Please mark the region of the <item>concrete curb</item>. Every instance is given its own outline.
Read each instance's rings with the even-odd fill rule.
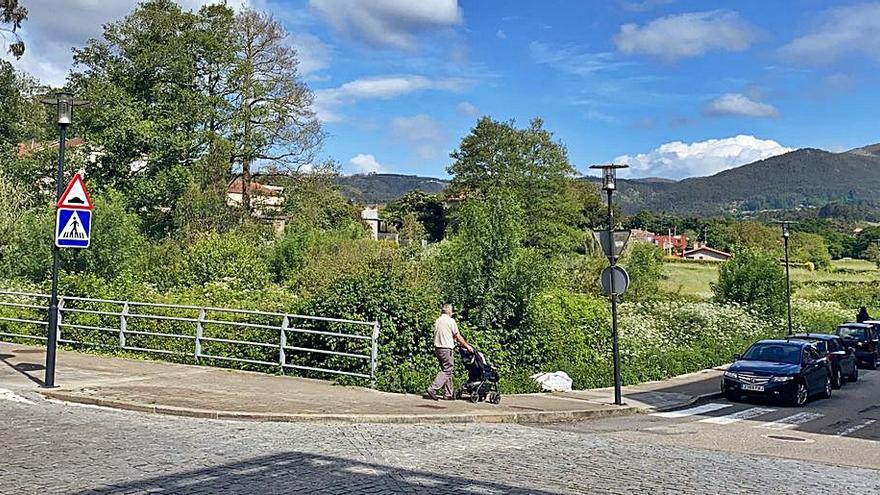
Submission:
[[[515,413],[501,412],[497,413],[432,414],[305,414],[268,413],[210,410],[147,404],[83,396],[69,391],[39,391],[45,397],[66,402],[138,412],[206,419],[265,422],[333,422],[356,423],[408,424],[431,423],[558,423],[629,415],[654,411],[650,409],[627,406],[617,408]]]

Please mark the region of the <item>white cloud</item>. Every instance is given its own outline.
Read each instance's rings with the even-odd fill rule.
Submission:
[[[645,54],[670,62],[684,58],[698,56],[713,50],[743,51],[749,48],[757,35],[756,31],[735,12],[723,10],[689,13],[674,15],[658,18],[643,26],[628,24],[622,25],[619,32],[613,39],[619,51],[629,54]]]
[[[445,79],[431,79],[423,76],[409,75],[389,75],[360,79],[348,82],[336,88],[319,89],[315,91],[315,108],[319,118],[325,122],[335,122],[344,119],[334,108],[346,104],[352,104],[362,100],[379,99],[386,100],[415,92],[427,90],[450,91],[460,91],[464,86],[464,81],[460,79],[449,78]]]
[[[688,144],[678,141],[667,143],[649,152],[633,156],[623,155],[615,158],[614,163],[627,164],[631,167],[628,171],[628,175],[636,177],[663,177],[675,179],[694,176],[708,176],[724,170],[789,152],[795,149],[785,147],[773,140],[762,140],[750,135],[739,135],[728,138],[707,140]]]
[[[475,105],[468,101],[461,101],[456,107],[457,112],[463,116],[472,117],[479,115],[479,109]]]
[[[854,55],[863,55],[880,62],[880,2],[875,2],[834,8],[824,13],[821,24],[811,32],[793,40],[781,49],[781,54],[791,60],[811,64],[829,63]]]
[[[779,112],[776,108],[769,104],[759,102],[752,99],[745,95],[737,93],[727,93],[709,102],[704,108],[704,113],[711,116],[743,116],[759,118],[775,118],[779,116]]]
[[[499,39],[506,39],[507,37],[506,33],[503,30],[499,29],[498,29],[496,33],[496,37]]]
[[[416,45],[414,35],[420,32],[457,25],[462,22],[462,14],[457,0],[371,0],[366,2],[359,0],[309,0],[309,6],[328,22],[334,30],[359,38],[371,44],[412,50]]]
[[[607,71],[631,64],[617,60],[616,54],[609,52],[589,52],[583,46],[573,45],[555,46],[533,40],[529,45],[529,51],[532,59],[537,63],[549,65],[559,70],[577,75],[586,75],[602,71]]]
[[[423,159],[429,160],[442,156],[445,149],[444,145],[448,142],[449,136],[438,122],[426,114],[419,114],[408,117],[395,117],[391,123],[391,129],[394,137],[408,142],[413,145],[418,156]]]
[[[140,0],[115,0],[109,1],[91,0],[28,0],[22,3],[28,10],[28,18],[22,25],[21,34],[26,44],[26,53],[18,62],[7,55],[1,57],[9,60],[18,69],[29,73],[47,84],[58,86],[63,85],[72,64],[72,47],[82,47],[89,38],[100,38],[104,24],[122,19],[137,6]],[[215,3],[215,0],[177,0],[178,4],[187,9],[196,9],[206,4]],[[232,0],[227,3],[232,7],[239,8],[249,4],[249,0]],[[63,2],[63,15],[58,12]]]
[[[305,76],[329,67],[332,59],[332,48],[317,37],[313,35],[304,33],[290,35],[297,53],[299,64],[298,68],[301,75]]]
[[[349,160],[349,164],[352,166],[355,173],[381,173],[385,171],[386,167],[380,164],[372,154],[359,154]]]

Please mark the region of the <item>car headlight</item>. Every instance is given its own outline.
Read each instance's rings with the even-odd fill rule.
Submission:
[[[725,377],[734,379],[738,379],[738,377],[737,373],[729,371],[725,371],[724,374]]]
[[[775,377],[771,377],[770,381],[773,382],[788,382],[792,380],[796,377],[790,376],[773,376]]]

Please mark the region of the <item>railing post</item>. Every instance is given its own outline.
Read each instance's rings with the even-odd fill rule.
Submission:
[[[119,337],[118,335],[120,349],[124,349],[126,346],[126,340],[125,333],[127,330],[127,317],[129,313],[129,303],[125,301],[122,311],[120,315],[120,324]]]
[[[287,344],[287,330],[289,327],[289,318],[286,314],[283,319],[280,331],[279,358],[279,362],[280,370],[283,375],[284,371],[284,366],[286,363],[286,354],[284,348]]]
[[[380,323],[376,321],[373,326],[371,338],[371,368],[370,372],[371,380],[371,387],[375,389],[377,385],[376,380],[378,361],[378,342],[380,327]]]
[[[63,296],[59,296],[58,301],[57,314],[56,337],[56,341],[60,342],[62,334],[61,325],[62,327],[62,314],[64,307],[64,300]]]
[[[195,349],[194,356],[197,361],[202,354],[201,340],[203,333],[203,323],[205,319],[206,313],[205,309],[200,309],[197,323],[195,343]]]

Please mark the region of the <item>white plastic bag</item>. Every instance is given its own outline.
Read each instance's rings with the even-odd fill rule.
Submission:
[[[540,385],[543,390],[558,392],[570,392],[572,389],[572,379],[564,371],[555,371],[557,372],[539,373],[531,376],[532,380],[533,379]]]

